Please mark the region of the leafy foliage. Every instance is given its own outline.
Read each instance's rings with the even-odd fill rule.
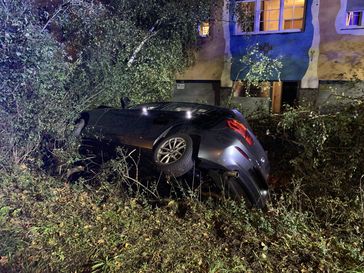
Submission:
[[[97,189],[88,190],[82,187],[65,185],[46,177],[30,175],[25,169],[17,175],[2,175],[2,187],[0,192],[3,197],[0,204],[1,220],[0,233],[2,237],[0,255],[3,261],[1,269],[10,272],[58,272],[81,271],[104,272],[194,272],[293,271],[329,271],[333,270],[352,271],[363,270],[364,262],[360,243],[363,227],[359,222],[362,217],[356,207],[348,206],[348,203],[337,203],[324,209],[345,215],[346,224],[337,229],[320,227],[327,220],[316,216],[308,210],[304,211],[288,208],[293,199],[284,194],[266,214],[260,211],[248,211],[244,205],[227,200],[217,203],[210,202],[202,203],[192,198],[181,200],[170,200],[165,206],[151,207],[142,196],[133,199],[125,198],[118,185],[104,184]]]
[[[273,58],[267,54],[262,51],[259,44],[255,44],[255,45],[248,48],[246,54],[241,57],[237,62],[239,66],[239,70],[235,76],[235,80],[228,100],[227,105],[230,106],[234,95],[234,93],[239,86],[243,86],[246,96],[250,96],[251,87],[263,87],[265,82],[273,78],[280,79],[280,72],[283,66],[282,62],[280,57]]]
[[[196,37],[197,24],[209,16],[209,11],[212,1],[207,0],[199,1],[120,1],[112,2],[104,7],[103,15],[95,18],[95,6],[89,7],[92,12],[86,12],[76,6],[72,6],[67,10],[66,17],[60,17],[59,20],[65,33],[64,39],[71,42],[72,46],[79,45],[77,49],[78,59],[80,63],[78,72],[73,80],[72,87],[76,89],[83,90],[93,95],[93,103],[119,104],[119,97],[127,95],[136,103],[166,99],[170,98],[176,72],[182,70],[188,62],[188,56],[187,52],[194,44]],[[79,74],[84,76],[79,78]]]
[[[43,31],[34,14],[29,1],[3,1],[3,6],[0,10],[1,34],[1,72],[0,77],[1,87],[0,110],[1,138],[0,143],[1,154],[4,161],[13,158],[16,162],[20,162],[38,145],[44,131],[55,134],[59,137],[64,136],[64,121],[73,117],[69,109],[72,108],[73,103],[65,86],[68,76],[72,71],[72,65],[63,61],[63,47],[54,40],[48,32]]]
[[[360,178],[363,174],[364,166],[362,155],[364,151],[363,140],[364,109],[362,104],[336,113],[321,114],[313,111],[302,109],[286,111],[279,126],[283,137],[293,141],[304,152],[291,161],[294,172],[302,180],[302,184],[306,187],[310,187],[309,181],[316,181],[312,190],[318,197],[324,194],[328,194],[339,197],[348,196],[358,191]],[[330,188],[325,184],[330,181]],[[307,158],[311,158],[308,162]]]
[[[45,135],[50,134],[59,139],[67,138],[66,128],[80,110],[100,104],[117,104],[120,96],[128,95],[138,102],[168,97],[175,72],[184,67],[188,50],[194,43],[196,24],[207,16],[209,1],[114,1],[109,5],[96,4],[91,1],[71,1],[47,17],[46,22],[40,21],[29,1],[3,1],[1,3],[1,57],[0,146],[1,166],[12,166],[0,172],[0,272],[186,272],[345,271],[360,272],[364,270],[364,251],[362,243],[364,211],[363,171],[363,104],[361,100],[339,113],[321,113],[303,109],[292,109],[280,117],[275,116],[257,120],[251,124],[265,133],[269,129],[270,133],[265,139],[265,144],[270,153],[274,176],[287,178],[285,184],[276,184],[271,206],[266,213],[259,211],[247,211],[243,204],[225,200],[218,202],[199,202],[194,193],[180,200],[174,200],[152,207],[143,194],[129,198],[120,184],[127,179],[129,167],[124,164],[109,164],[99,178],[101,183],[94,187],[81,183],[70,186],[62,180],[31,170],[21,161],[33,159],[30,155],[40,144]],[[258,66],[250,81],[273,70]],[[263,59],[263,63],[270,64],[269,59]]]
[[[90,1],[71,1],[63,3],[52,13],[48,13],[32,6],[32,1],[4,0],[0,12],[1,20],[1,64],[2,72],[0,76],[1,87],[0,114],[1,134],[0,145],[2,166],[10,166],[9,162],[22,162],[26,159],[31,159],[34,151],[38,151],[42,139],[47,135],[53,138],[69,140],[70,125],[82,110],[104,104],[119,106],[119,99],[124,96],[129,96],[135,103],[166,99],[170,97],[177,71],[181,71],[189,61],[189,49],[194,46],[198,23],[209,16],[210,6],[213,2],[209,0],[191,1],[113,1],[108,5]]]
[[[280,70],[282,69],[283,65],[280,57],[276,58],[273,58],[263,52],[259,48],[259,43],[247,49],[247,54],[242,57],[240,61],[242,65],[242,69],[238,72],[237,79],[240,78],[240,73],[245,72],[244,80],[250,85],[259,86],[262,81],[273,78],[280,79]]]
[[[241,78],[246,82],[248,87],[251,85],[258,87],[261,86],[262,82],[266,81],[272,78],[276,78],[280,79],[280,70],[282,69],[283,65],[280,57],[276,58],[273,58],[268,55],[260,50],[260,44],[255,44],[255,45],[247,49],[247,53],[238,61],[241,67],[235,77],[235,81],[239,81]]]
[[[363,160],[356,152],[362,154],[364,142],[361,142],[363,119],[362,103],[337,114],[321,114],[300,109],[293,109],[281,116],[272,116],[250,122],[269,151],[273,177],[281,178],[272,188],[272,202],[267,211],[247,210],[244,204],[226,200],[201,202],[193,192],[181,199],[160,200],[157,206],[152,206],[142,193],[129,198],[122,186],[129,174],[125,162],[110,162],[99,177],[100,185],[95,188],[85,184],[68,185],[59,180],[30,172],[24,167],[11,173],[1,173],[0,206],[0,236],[5,239],[0,242],[1,269],[10,272],[56,272],[82,271],[101,272],[263,272],[299,271],[304,272],[332,271],[359,272],[364,270],[364,250],[362,242],[364,211]],[[283,162],[275,159],[287,159],[291,162]],[[113,183],[103,183],[107,180]]]

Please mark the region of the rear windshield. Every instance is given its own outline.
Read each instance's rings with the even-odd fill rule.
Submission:
[[[171,102],[173,103],[155,103],[139,105],[132,107],[134,109],[140,109],[145,108],[148,110],[160,110],[164,111],[181,112],[186,112],[188,111],[194,114],[203,114],[208,113],[212,111],[214,111],[219,108],[213,106],[200,104],[186,103],[175,103]]]
[[[185,104],[182,103],[171,103],[163,106],[159,109],[166,111],[180,112],[184,112],[189,111],[193,113],[199,113],[201,114],[209,112],[216,109],[217,108],[206,105]]]

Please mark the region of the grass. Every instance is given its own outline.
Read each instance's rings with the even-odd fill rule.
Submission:
[[[282,272],[308,272],[329,271],[364,272],[363,220],[360,202],[344,202],[326,199],[322,210],[326,211],[325,218],[308,210],[301,211],[291,203],[298,197],[288,192],[275,196],[267,212],[246,209],[244,203],[237,203],[230,200],[200,202],[191,196],[180,200],[171,200],[163,206],[152,206],[141,195],[137,198],[127,198],[117,185],[104,184],[96,188],[89,189],[81,184],[71,185],[44,175],[35,175],[26,170],[22,170],[13,175],[3,174],[1,180],[0,234],[2,239],[0,244],[1,268],[3,272]]]
[[[272,174],[276,179],[271,191],[271,201],[266,211],[246,208],[244,203],[227,199],[217,200],[209,199],[201,201],[199,192],[181,190],[182,196],[151,202],[143,188],[138,184],[139,193],[130,195],[125,188],[127,164],[116,161],[107,163],[93,186],[80,180],[77,184],[69,184],[61,177],[54,177],[24,166],[16,166],[10,171],[0,173],[0,272],[214,272],[364,272],[364,178],[363,173],[364,163],[362,155],[364,148],[362,140],[364,113],[360,107],[354,120],[351,111],[333,115],[318,115],[298,109],[279,118],[260,119],[258,124],[252,122],[253,127],[270,152],[272,167]],[[268,127],[272,136],[264,135]]]

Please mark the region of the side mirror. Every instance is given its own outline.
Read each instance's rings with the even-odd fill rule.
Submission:
[[[122,97],[120,100],[122,110],[123,109],[127,108],[128,104],[129,106],[130,100],[128,97]]]

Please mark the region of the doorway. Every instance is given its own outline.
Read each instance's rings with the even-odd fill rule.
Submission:
[[[293,81],[291,82],[283,82],[282,91],[282,97],[281,104],[284,108],[284,105],[288,105],[292,107],[298,106],[297,105],[297,101],[298,103],[297,97],[298,99],[299,82],[297,81]]]

